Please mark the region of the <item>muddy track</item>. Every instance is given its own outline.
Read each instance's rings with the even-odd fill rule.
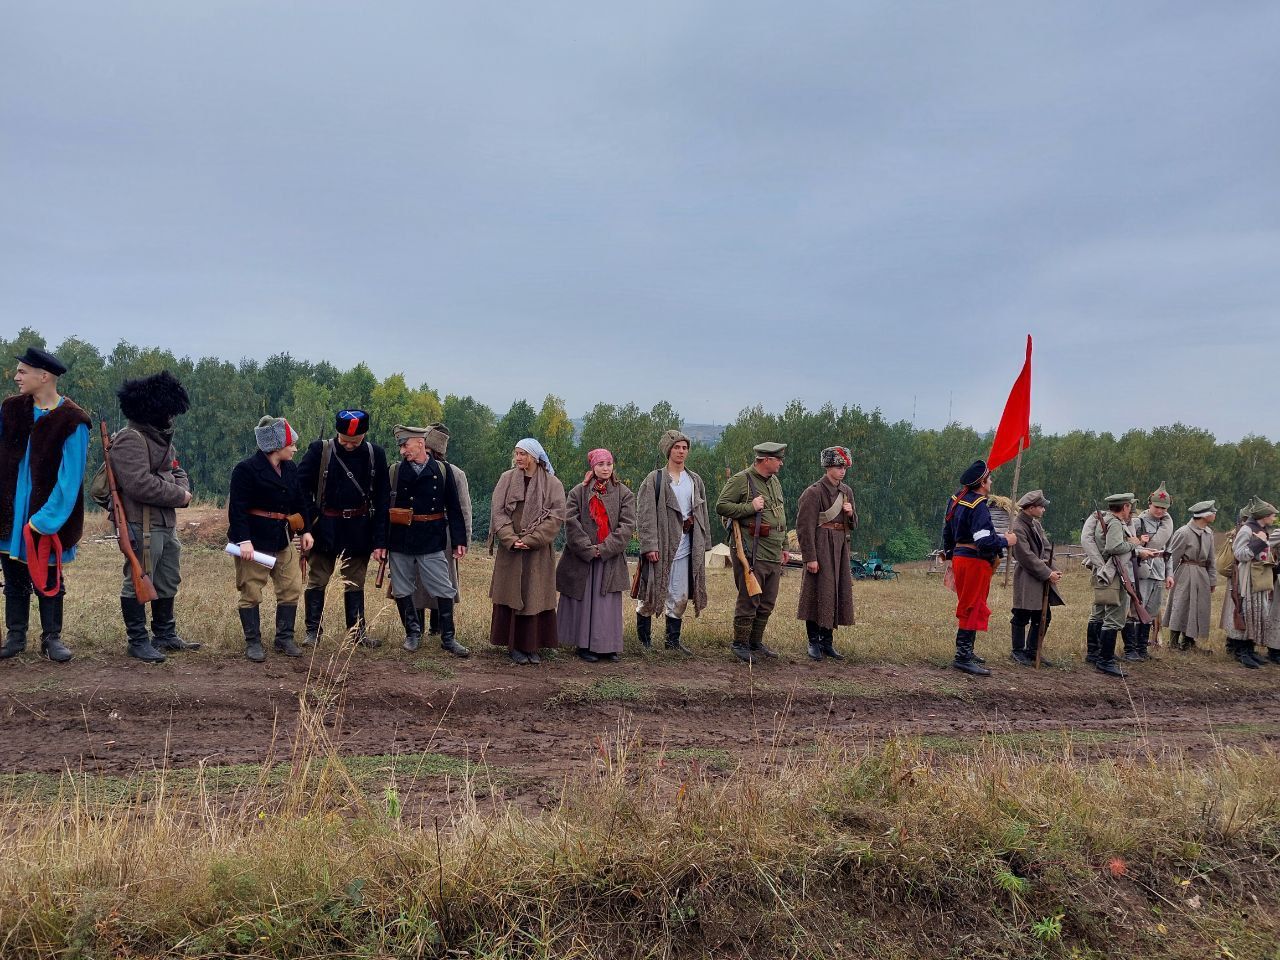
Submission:
[[[86,658],[60,668],[26,656],[0,673],[5,735],[0,742],[0,771],[127,773],[166,762],[172,766],[257,762],[287,752],[303,698],[325,719],[325,729],[341,751],[350,754],[407,754],[427,751],[489,762],[529,785],[553,783],[596,762],[600,740],[624,728],[652,749],[717,750],[739,762],[758,763],[780,744],[794,747],[824,734],[852,744],[906,734],[947,749],[990,734],[1012,745],[1078,744],[1084,753],[1211,749],[1216,743],[1255,744],[1280,742],[1280,669],[1245,671],[1223,659],[1173,657],[1135,667],[1128,683],[1108,680],[1082,668],[1031,671],[996,662],[992,678],[973,679],[938,665],[884,666],[781,661],[754,670],[704,657],[680,662],[658,656],[593,667],[561,656],[539,668],[515,666],[486,650],[466,662],[448,661],[434,651],[413,661],[272,658],[261,667],[234,657],[194,654],[154,668],[115,658]]]

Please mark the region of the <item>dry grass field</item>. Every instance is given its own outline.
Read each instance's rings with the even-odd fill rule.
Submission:
[[[1276,754],[1280,669],[1246,671],[1222,655],[1160,654],[1117,683],[1080,664],[1089,585],[1075,566],[1064,580],[1069,605],[1055,617],[1048,648],[1062,666],[1032,672],[1007,660],[1007,593],[993,588],[993,633],[978,644],[995,674],[976,680],[950,669],[953,599],[936,576],[908,568],[897,581],[855,583],[859,624],[836,635],[847,661],[811,664],[794,611],[800,573],[788,574],[769,636],[783,658],[750,670],[727,653],[733,589],[727,569],[710,574],[711,607],[684,631],[693,658],[641,652],[630,629],[623,663],[587,665],[561,652],[538,667],[517,667],[487,643],[489,559],[480,551],[465,561],[459,634],[474,656],[456,661],[428,642],[416,656],[403,652],[393,605],[370,591],[369,614],[380,649],[355,649],[340,636],[341,599],[331,590],[322,646],[301,660],[244,661],[234,606],[231,560],[216,549],[220,518],[206,514],[186,550],[179,627],[206,647],[152,667],[126,659],[118,611],[119,557],[113,542],[89,542],[69,572],[67,635],[77,659],[60,667],[29,654],[0,666],[6,737],[1,740],[0,957],[808,957],[819,958],[1036,957],[1280,958],[1280,766]]]

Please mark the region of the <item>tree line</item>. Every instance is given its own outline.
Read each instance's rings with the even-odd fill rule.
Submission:
[[[560,398],[548,393],[537,407],[522,398],[501,414],[470,396],[440,395],[426,383],[412,388],[399,372],[380,380],[363,362],[343,370],[326,361],[311,363],[281,353],[264,360],[178,357],[167,351],[120,342],[106,355],[91,344],[74,336],[51,348],[70,367],[59,388],[113,430],[124,425],[114,393],[123,380],[168,369],[183,382],[192,400],[192,411],[179,421],[177,451],[201,498],[222,501],[233,464],[254,451],[252,428],[264,413],[287,416],[304,444],[332,433],[335,410],[346,406],[370,411],[373,441],[394,448],[393,425],[444,422],[452,432],[448,458],[468,473],[475,506],[477,540],[487,536],[489,496],[520,438],[532,436],[542,442],[567,488],[583,478],[586,451],[603,446],[613,452],[619,477],[634,488],[663,461],[656,446],[665,429],[682,426],[680,414],[664,400],[645,411],[634,404],[596,404],[576,429]],[[750,463],[752,445],[766,439],[790,444],[781,480],[790,510],[805,487],[819,477],[818,456],[822,448],[840,443],[853,451],[854,463],[847,480],[855,491],[861,521],[853,547],[899,560],[918,559],[937,546],[947,498],[965,466],[988,449],[992,435],[953,422],[942,429],[919,429],[852,404],[809,409],[796,400],[777,413],[758,405],[742,410],[714,444],[694,443],[688,465],[705,479],[713,503],[727,475]],[[1274,500],[1280,471],[1280,444],[1258,435],[1220,444],[1208,431],[1180,424],[1121,434],[1077,430],[1050,436],[1033,427],[1033,443],[1023,456],[1020,490],[1044,489],[1052,504],[1043,522],[1055,542],[1075,542],[1082,520],[1106,494],[1132,489],[1143,498],[1163,480],[1174,498],[1174,516],[1180,523],[1190,502],[1216,498],[1223,510],[1218,527],[1229,526],[1237,509],[1254,493]],[[13,377],[13,356],[30,344],[50,348],[39,332],[25,327],[11,340],[0,340],[7,378]],[[1013,475],[1012,463],[996,473],[995,493],[1008,495]],[[101,461],[100,444],[91,443],[90,474]]]

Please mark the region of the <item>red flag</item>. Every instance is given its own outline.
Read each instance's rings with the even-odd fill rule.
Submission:
[[[999,466],[1015,458],[1020,451],[1030,446],[1031,370],[1032,339],[1028,334],[1027,339],[1025,363],[1010,393],[987,459],[988,470],[994,471]]]

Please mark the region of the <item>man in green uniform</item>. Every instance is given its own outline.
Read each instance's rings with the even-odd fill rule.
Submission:
[[[730,478],[721,491],[715,511],[729,523],[738,525],[750,569],[762,591],[752,597],[748,590],[746,570],[735,552],[734,573],[738,594],[734,616],[732,652],[743,662],[753,663],[757,654],[776,659],[777,654],[763,643],[763,635],[778,596],[782,567],[788,561],[785,548],[786,522],[782,489],[777,474],[782,466],[787,444],[767,442],[754,446],[755,461],[753,465]]]
[[[1156,555],[1153,551],[1141,546],[1132,526],[1131,520],[1134,496],[1131,492],[1106,496],[1107,514],[1097,513],[1098,522],[1094,532],[1094,543],[1103,563],[1093,570],[1094,605],[1091,618],[1101,621],[1098,657],[1095,667],[1098,671],[1117,677],[1126,676],[1115,660],[1116,636],[1125,626],[1130,599],[1115,565],[1126,564],[1131,571],[1132,553],[1141,561]]]

